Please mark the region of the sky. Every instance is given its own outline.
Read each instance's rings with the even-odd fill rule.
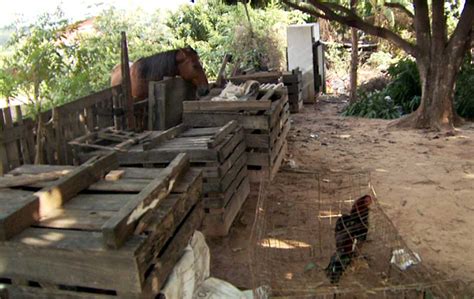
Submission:
[[[146,11],[151,11],[158,8],[174,10],[183,4],[190,3],[190,0],[143,0],[139,1],[125,0],[0,0],[0,27],[8,25],[20,17],[26,20],[30,19],[33,21],[35,17],[43,13],[55,11],[59,5],[65,13],[66,17],[70,18],[73,20],[79,20],[94,15],[99,11],[112,5],[118,8],[132,11],[139,7],[143,8]],[[95,4],[101,4],[97,7]]]

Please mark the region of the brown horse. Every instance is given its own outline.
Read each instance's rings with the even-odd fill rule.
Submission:
[[[204,96],[209,93],[209,84],[205,73],[200,63],[199,57],[196,51],[190,47],[172,50],[156,54],[148,57],[142,58],[131,64],[130,72],[132,95],[135,101],[139,101],[148,97],[148,85],[150,81],[160,81],[166,76],[172,77],[177,75],[181,76],[184,80],[189,81],[196,87],[198,96]],[[112,71],[111,76],[111,87],[120,84],[122,79],[120,65],[116,65]]]

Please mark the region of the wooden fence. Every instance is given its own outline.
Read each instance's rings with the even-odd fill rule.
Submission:
[[[44,124],[42,139],[43,147],[41,153],[42,163],[55,165],[60,164],[74,164],[72,148],[68,142],[95,129],[113,126],[119,129],[126,129],[125,111],[121,86],[115,86],[90,95],[44,112],[40,116]],[[23,118],[20,106],[0,108],[0,175],[20,165],[34,162],[36,152],[35,148],[37,135],[37,122],[30,118]]]
[[[41,118],[44,125],[41,142],[42,146],[40,164],[61,165],[70,165],[79,162],[74,160],[73,149],[68,142],[97,129],[101,129],[114,126],[117,130],[125,130],[129,129],[126,113],[127,108],[123,94],[122,86],[118,85],[81,98],[41,113]],[[35,162],[35,158],[37,139],[37,121],[30,118],[23,118],[20,106],[15,106],[0,109],[0,175],[23,164],[31,164]],[[195,89],[191,84],[180,78],[168,78],[158,82],[150,82],[150,95],[148,99],[135,104],[134,111],[145,110],[144,114],[136,116],[141,117],[148,115],[146,126],[149,130],[163,130],[181,123],[182,119],[182,101],[195,99]]]

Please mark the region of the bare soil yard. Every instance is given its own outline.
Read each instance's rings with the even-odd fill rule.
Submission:
[[[380,204],[410,248],[418,253],[427,266],[445,273],[451,278],[461,279],[467,282],[474,280],[474,123],[468,122],[452,136],[440,133],[417,130],[405,131],[386,128],[390,121],[343,117],[339,115],[345,104],[340,99],[325,97],[314,106],[306,106],[301,114],[292,114],[292,127],[288,137],[289,147],[287,158],[294,160],[297,168],[323,172],[332,171],[348,171],[352,172],[369,171]],[[249,260],[249,243],[259,186],[254,184],[249,198],[227,238],[208,240],[211,250],[211,275],[228,281],[241,288],[252,288],[252,280],[248,266]],[[278,174],[274,184],[290,179],[291,175],[283,171]],[[291,197],[292,189],[275,185],[279,191]]]

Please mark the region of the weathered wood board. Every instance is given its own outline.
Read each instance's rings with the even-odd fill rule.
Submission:
[[[191,235],[200,225],[204,211],[201,205],[202,183],[202,171],[189,168],[188,158],[182,153],[165,168],[142,169],[134,168],[119,168],[124,173],[115,181],[104,180],[105,173],[101,174],[98,181],[76,188],[81,190],[59,206],[38,217],[32,226],[17,221],[9,223],[22,229],[8,230],[6,241],[0,243],[0,255],[4,264],[0,269],[0,281],[8,281],[7,290],[11,296],[22,296],[32,291],[28,298],[148,298],[157,294],[167,276],[186,246]],[[39,201],[34,192],[56,185],[70,174],[76,174],[85,167],[34,165],[25,165],[12,171],[11,176],[29,176],[47,171],[69,171],[68,175],[52,181],[29,182],[27,186],[16,187],[0,194],[0,214],[10,213],[15,206],[6,198],[12,198],[19,212],[29,214],[31,209],[39,210]],[[103,227],[116,227],[112,231],[120,233],[112,236],[112,247],[104,238]],[[39,286],[31,290],[31,285],[17,285],[14,281],[30,281]],[[148,197],[160,200],[152,206],[146,204]],[[130,215],[135,215],[130,222]],[[154,277],[159,277],[158,283]]]
[[[257,106],[250,105],[245,102],[206,101],[190,102],[184,102],[185,108],[183,117],[185,125],[190,126],[208,126],[223,125],[226,121],[235,120],[244,128],[247,156],[247,161],[248,169],[256,173],[260,170],[265,179],[270,179],[274,177],[270,174],[277,172],[283,158],[286,152],[281,150],[287,148],[283,146],[290,128],[290,106],[286,89],[281,88],[275,90],[271,95],[268,101],[272,104],[265,109],[262,103],[262,109],[258,110]],[[284,74],[291,84],[295,79],[293,75]],[[264,74],[262,78],[267,78]],[[252,176],[253,181],[256,176]]]
[[[149,138],[143,140],[143,142],[130,147],[126,152],[117,152],[118,162],[123,166],[139,166],[151,167],[165,163],[169,163],[173,156],[185,152],[189,157],[191,167],[203,170],[203,189],[204,207],[206,211],[213,207],[219,207],[223,213],[236,190],[247,176],[247,157],[244,131],[236,121],[230,121],[221,126],[192,128],[183,124],[166,130],[152,133]],[[130,176],[130,169],[124,175],[124,179],[120,183],[111,181],[102,181],[90,186],[97,189],[116,188],[123,190],[135,190],[135,188],[143,188],[144,182]],[[99,152],[89,152],[85,151],[82,155],[82,160]],[[231,223],[233,219],[226,217],[227,221]],[[145,174],[148,168],[141,168]],[[243,183],[248,185],[248,180]]]

